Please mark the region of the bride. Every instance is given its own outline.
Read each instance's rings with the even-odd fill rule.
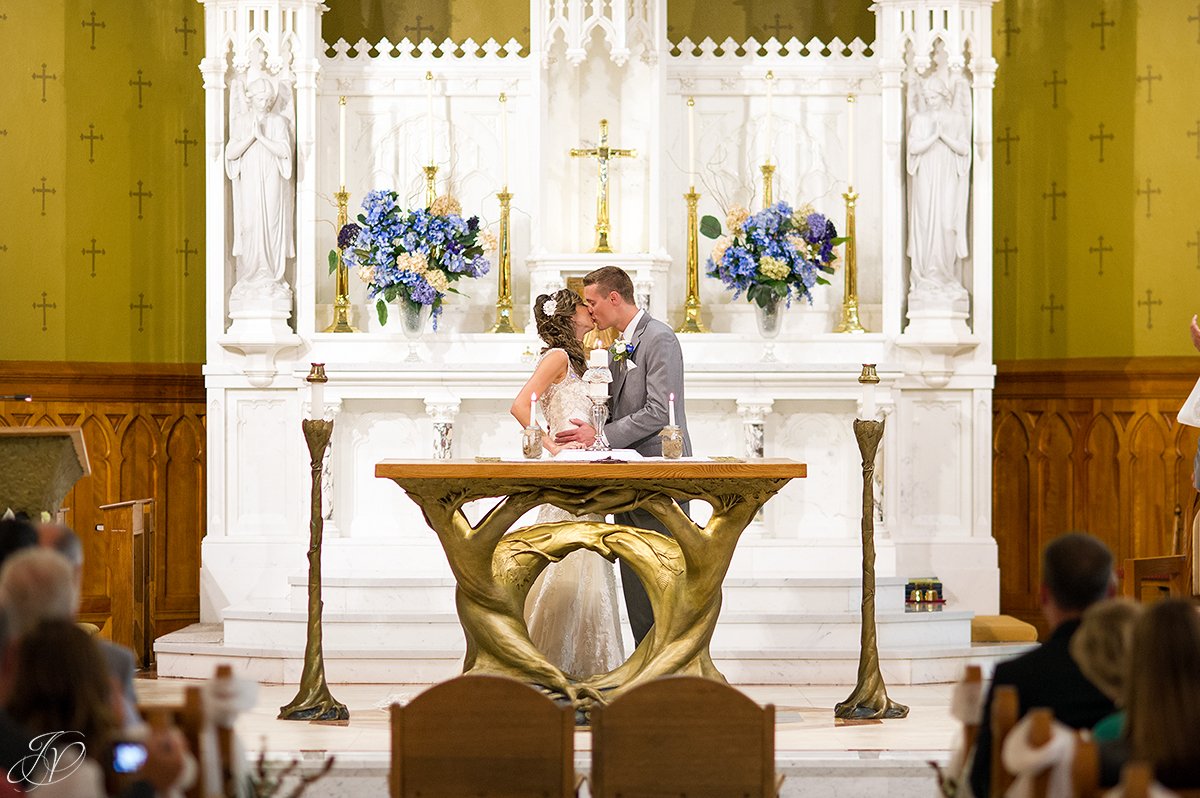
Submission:
[[[578,679],[615,669],[625,659],[619,621],[614,568],[603,556],[589,550],[578,550],[546,568],[532,588],[525,608],[532,642],[563,672]],[[559,445],[554,442],[556,432],[572,426],[570,418],[589,418],[591,404],[582,378],[586,357],[582,341],[595,325],[583,300],[569,288],[536,298],[534,313],[538,335],[546,345],[532,375],[515,399],[510,412],[524,428],[536,421],[529,418],[532,394],[537,393],[539,406],[550,428],[542,434],[543,447],[553,456],[563,448],[581,448],[580,444]],[[604,521],[603,515],[576,515],[546,504],[539,509],[538,524],[571,520]]]

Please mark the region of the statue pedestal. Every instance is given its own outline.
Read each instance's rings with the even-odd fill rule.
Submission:
[[[621,267],[633,280],[637,305],[656,318],[666,321],[668,310],[668,273],[672,259],[664,252],[654,254],[647,253],[627,254],[605,253],[542,253],[532,255],[526,260],[530,276],[530,308],[538,295],[548,293],[568,287],[588,273],[603,266],[611,265]],[[582,291],[582,284],[574,286]]]

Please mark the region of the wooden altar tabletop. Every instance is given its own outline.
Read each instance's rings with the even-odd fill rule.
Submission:
[[[377,463],[375,477],[391,479],[495,479],[528,481],[553,480],[589,481],[610,478],[627,480],[754,479],[785,479],[806,477],[807,465],[783,457],[750,461],[671,460],[655,459],[615,462],[537,460],[533,461],[480,461],[472,459],[444,460],[385,460]]]

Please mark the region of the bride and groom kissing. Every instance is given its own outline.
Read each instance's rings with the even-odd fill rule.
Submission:
[[[529,417],[533,393],[549,428],[543,431],[543,447],[553,455],[565,448],[586,448],[595,440],[595,430],[588,422],[591,404],[582,378],[588,358],[582,340],[594,329],[619,331],[618,343],[610,350],[611,386],[605,436],[614,449],[632,449],[646,457],[662,456],[660,432],[668,423],[668,397],[674,393],[677,422],[684,440],[684,457],[692,454],[684,407],[684,371],[681,347],[671,327],[637,307],[631,278],[619,267],[606,266],[585,275],[583,297],[568,288],[536,298],[533,309],[538,334],[545,345],[533,373],[514,401],[511,414],[525,427],[537,423]],[[615,574],[611,564],[597,553],[580,549],[548,567],[530,591],[526,614],[532,642],[559,668],[578,679],[615,669],[625,659],[616,600]],[[653,624],[653,611],[639,578],[622,562],[622,585],[635,644],[639,645]],[[617,523],[668,534],[662,524],[647,511],[638,509],[614,516]],[[539,508],[538,523],[573,520],[604,521],[603,516],[578,516],[549,505]]]

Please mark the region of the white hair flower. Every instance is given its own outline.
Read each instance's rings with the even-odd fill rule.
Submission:
[[[548,317],[552,316],[556,313],[558,305],[556,299],[547,299],[542,305],[543,314]]]

